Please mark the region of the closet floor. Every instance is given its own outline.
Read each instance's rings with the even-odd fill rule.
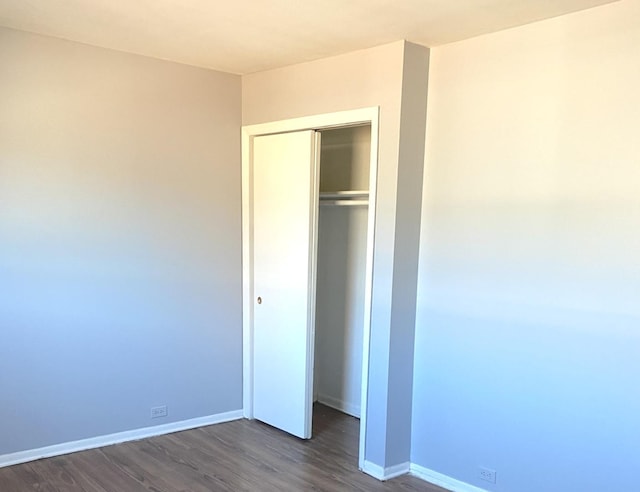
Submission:
[[[385,482],[376,480],[357,470],[359,420],[317,403],[314,408],[313,438],[306,442],[257,421],[240,420],[51,458],[0,469],[0,490],[4,492],[38,491],[55,492],[129,492],[148,491],[161,492],[262,491],[405,491],[446,492],[414,477],[404,476]]]

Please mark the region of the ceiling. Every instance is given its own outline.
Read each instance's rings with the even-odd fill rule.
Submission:
[[[435,46],[612,2],[611,0],[232,0],[0,0],[0,26],[48,35],[94,45],[233,73],[244,74],[321,58],[404,39],[429,46]]]

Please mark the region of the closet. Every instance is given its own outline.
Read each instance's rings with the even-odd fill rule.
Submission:
[[[315,336],[314,400],[356,417],[360,417],[363,341],[368,213],[370,149],[370,126],[357,126],[322,131],[320,140],[319,199],[317,253]]]
[[[312,413],[315,400],[361,419],[361,427],[366,426],[366,413],[361,398],[368,382],[362,368],[367,365],[373,267],[373,228],[375,213],[369,190],[375,188],[377,153],[377,107],[287,121],[261,124],[243,128],[243,262],[244,417],[257,419],[302,438],[312,438]],[[319,126],[306,126],[316,120]]]

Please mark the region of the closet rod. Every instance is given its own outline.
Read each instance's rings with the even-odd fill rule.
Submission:
[[[321,200],[348,199],[355,198],[362,198],[367,199],[369,194],[365,189],[364,191],[347,191],[325,192],[320,192],[319,196]]]
[[[319,202],[321,206],[367,206],[369,202],[366,200],[326,200],[326,199]]]

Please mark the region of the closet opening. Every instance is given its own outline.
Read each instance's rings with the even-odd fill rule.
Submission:
[[[316,298],[314,376],[314,401],[359,419],[361,414],[363,343],[364,330],[368,227],[368,212],[371,144],[371,125],[362,125],[320,131],[319,176],[319,200],[316,269]],[[320,407],[316,403],[314,412]]]

